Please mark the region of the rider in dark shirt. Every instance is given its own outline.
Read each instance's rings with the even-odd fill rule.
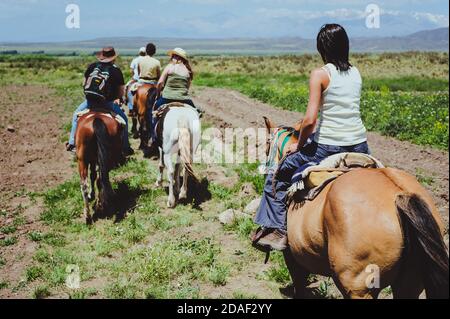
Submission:
[[[128,121],[127,117],[120,107],[119,99],[124,95],[125,86],[123,74],[119,67],[114,64],[114,62],[117,57],[114,48],[104,48],[97,56],[98,62],[90,64],[84,75],[86,81],[100,62],[102,67],[107,66],[111,66],[108,70],[109,75],[108,84],[109,89],[106,95],[105,101],[101,104],[101,108],[105,108],[110,110],[122,117],[126,123],[126,129],[124,130],[123,143],[123,151],[125,155],[130,155],[134,153],[130,146],[128,138]],[[72,120],[72,126],[69,141],[66,145],[68,151],[74,151],[75,147],[75,135],[77,126],[78,118],[77,114],[89,108],[93,108],[100,107],[92,101],[85,100],[77,109],[74,113]]]

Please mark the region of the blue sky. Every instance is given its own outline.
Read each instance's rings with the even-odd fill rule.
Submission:
[[[0,42],[12,41],[16,42],[67,41],[90,39],[98,37],[127,36],[202,38],[255,37],[269,37],[298,36],[306,38],[314,38],[322,23],[335,22],[343,24],[353,37],[366,36],[381,36],[404,35],[423,30],[449,26],[449,4],[447,0],[368,0],[329,0],[325,1],[301,0],[125,0],[115,1],[93,0],[0,0]],[[365,25],[365,11],[367,4],[376,3],[382,11],[380,29],[367,29]],[[65,7],[71,3],[77,4],[81,12],[81,29],[66,29],[65,24],[66,16]]]

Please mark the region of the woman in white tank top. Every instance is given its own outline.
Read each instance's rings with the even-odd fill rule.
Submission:
[[[362,82],[358,69],[349,63],[349,39],[346,32],[342,26],[335,24],[329,24],[322,27],[317,38],[317,48],[323,59],[325,66],[312,71],[310,79],[310,93],[308,107],[301,125],[299,143],[291,148],[291,154],[281,163],[274,183],[274,175],[268,174],[262,198],[255,220],[261,227],[252,237],[253,245],[260,249],[283,250],[287,248],[286,224],[287,207],[286,202],[286,195],[288,188],[292,185],[291,179],[295,172],[306,164],[318,164],[324,159],[335,154],[345,152],[369,153],[367,142],[366,129],[361,119],[360,108],[360,102]],[[276,192],[272,192],[274,184]]]

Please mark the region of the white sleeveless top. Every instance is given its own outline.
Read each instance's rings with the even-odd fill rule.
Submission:
[[[323,67],[330,76],[330,82],[329,87],[322,93],[322,106],[320,112],[320,118],[315,137],[315,141],[320,144],[339,146],[353,146],[367,141],[367,132],[361,118],[360,109],[360,101],[362,86],[362,81],[360,73],[356,67],[351,67],[348,71],[342,72],[338,71],[336,67],[330,63]]]

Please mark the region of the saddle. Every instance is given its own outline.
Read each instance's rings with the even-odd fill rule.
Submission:
[[[86,118],[90,118],[90,117],[95,115],[95,113],[101,113],[115,120],[120,126],[125,127],[126,123],[124,119],[120,116],[114,112],[106,109],[102,109],[100,108],[98,109],[87,109],[77,113],[76,114],[77,117],[80,118],[83,116],[87,115]]]
[[[135,95],[140,86],[147,84],[156,85],[157,83],[157,81],[155,80],[146,80],[140,79],[139,81],[132,83],[130,87],[130,93],[131,91],[132,95]]]
[[[192,106],[185,104],[181,102],[172,102],[162,106],[158,109],[153,111],[153,118],[155,119],[155,123],[156,123],[154,128],[156,140],[157,145],[161,146],[162,142],[162,134],[164,126],[164,120],[167,114],[170,110],[171,108],[175,108],[186,107],[192,108]]]
[[[301,167],[294,175],[292,179],[293,184],[288,191],[288,204],[294,200],[301,203],[305,201],[313,201],[327,185],[339,177],[355,169],[362,168],[384,168],[384,165],[377,159],[369,155],[357,153],[342,153],[331,156],[327,158],[317,165],[306,165]]]

